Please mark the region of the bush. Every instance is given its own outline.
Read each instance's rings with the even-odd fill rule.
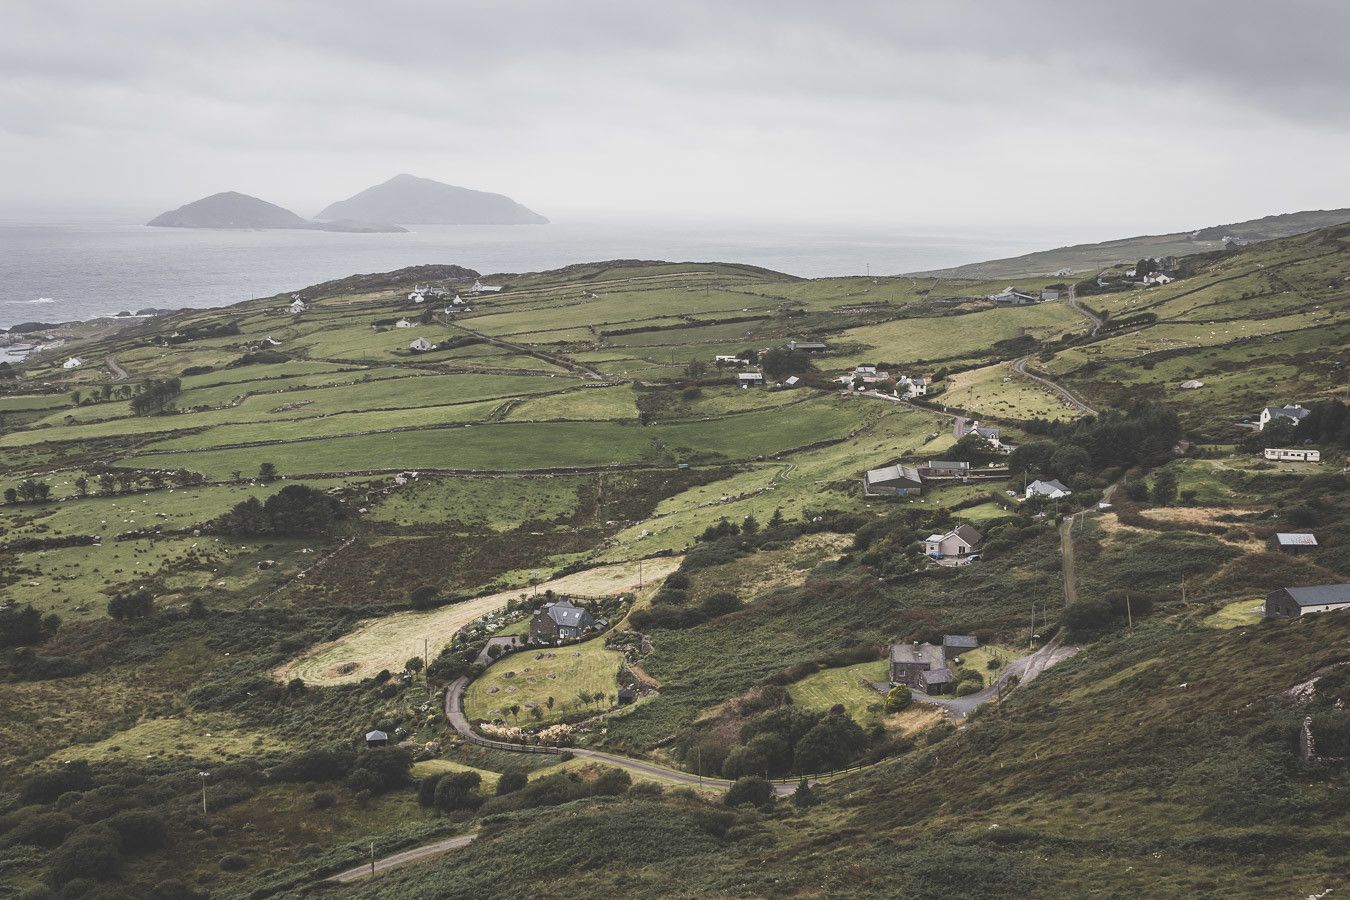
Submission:
[[[858,757],[866,747],[867,739],[861,727],[850,717],[845,714],[832,714],[825,717],[796,743],[794,750],[794,765],[797,772],[804,774],[842,768]]]
[[[312,797],[312,807],[316,810],[325,810],[331,808],[336,805],[336,798],[331,792],[317,792]]]
[[[78,878],[89,878],[97,880],[106,880],[116,874],[122,862],[120,842],[116,833],[106,826],[95,826],[80,829],[72,835],[52,854],[49,864],[49,876],[59,886]]]
[[[764,778],[756,776],[748,776],[737,779],[727,792],[724,799],[727,806],[736,806],[746,804],[757,806],[763,806],[772,802],[774,795],[774,790],[772,784]]]
[[[1113,618],[1113,612],[1110,605],[1104,600],[1093,598],[1079,600],[1067,607],[1064,614],[1063,621],[1071,636],[1076,639],[1094,636],[1107,626]]]
[[[434,805],[435,795],[435,791],[442,776],[439,774],[433,774],[420,779],[418,786],[418,800],[420,805],[424,807],[430,807]]]
[[[168,831],[166,822],[162,815],[150,810],[140,809],[128,809],[116,814],[106,822],[119,836],[122,848],[126,853],[133,854],[159,849],[164,845]]]
[[[900,712],[908,708],[912,703],[912,692],[908,686],[901,684],[892,688],[887,694],[885,700],[885,710],[890,713]]]
[[[955,695],[959,697],[968,696],[979,692],[982,688],[979,684],[969,681],[962,681],[957,684],[955,691]]]
[[[593,793],[597,796],[616,796],[627,792],[632,785],[632,777],[626,770],[615,768],[606,770],[597,778],[592,786]]]
[[[496,792],[498,796],[509,794],[522,789],[528,784],[528,776],[523,772],[512,770],[502,774],[497,784]]]
[[[240,854],[230,853],[221,857],[218,863],[220,870],[228,872],[236,872],[241,871],[247,868],[249,864],[247,858]]]
[[[442,776],[435,790],[434,805],[439,811],[448,812],[463,809],[476,809],[482,802],[482,798],[475,793],[481,782],[481,776],[475,772],[453,772]]]
[[[728,614],[739,610],[742,606],[742,601],[732,592],[718,592],[708,596],[701,605],[702,612],[710,618]]]
[[[5,844],[25,844],[46,847],[57,847],[81,824],[75,818],[63,812],[39,812],[29,815],[24,815],[25,810],[8,818],[17,820],[5,835]]]
[[[37,775],[25,783],[20,795],[21,799],[24,803],[50,802],[65,793],[72,791],[87,791],[93,787],[93,777],[87,762],[78,759],[50,772]]]
[[[290,758],[271,770],[271,776],[275,779],[286,782],[329,782],[343,779],[349,774],[355,761],[355,754],[349,750],[327,749],[318,749],[305,752]]]

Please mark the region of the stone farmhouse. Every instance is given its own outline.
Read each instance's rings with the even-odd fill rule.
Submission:
[[[1267,594],[1265,613],[1266,618],[1297,618],[1305,614],[1342,610],[1350,608],[1350,582],[1339,584],[1284,588]]]
[[[563,598],[548,603],[536,610],[531,619],[529,632],[531,643],[559,644],[566,641],[579,639],[595,626],[594,619],[590,612],[573,604],[570,600]]]

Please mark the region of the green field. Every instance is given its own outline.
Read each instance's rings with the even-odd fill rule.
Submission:
[[[623,661],[622,652],[605,650],[603,638],[595,638],[580,644],[550,648],[531,648],[503,657],[472,683],[464,698],[465,714],[472,720],[478,719],[530,726],[549,723],[590,711],[600,711],[614,706],[616,702],[612,697],[618,690],[617,673]],[[578,696],[583,692],[605,694],[605,703],[582,704]],[[510,712],[511,706],[521,707],[516,714]],[[540,716],[536,717],[529,710],[540,709]],[[552,707],[548,705],[548,698],[555,700]]]

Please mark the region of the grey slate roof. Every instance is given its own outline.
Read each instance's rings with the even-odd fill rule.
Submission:
[[[951,461],[933,460],[924,464],[927,468],[934,469],[961,470],[965,470],[970,468],[970,463],[963,461]]]
[[[1309,414],[1310,410],[1297,405],[1286,405],[1282,407],[1267,407],[1264,411],[1275,417],[1282,416],[1297,420],[1300,420]]]
[[[1029,490],[1036,494],[1049,495],[1057,491],[1069,492],[1069,488],[1056,479],[1049,480],[1038,480],[1033,482],[1028,486]]]
[[[951,669],[945,667],[941,667],[922,672],[920,678],[925,685],[942,684],[950,683],[953,679],[954,675]]]
[[[543,608],[543,612],[547,615],[559,626],[577,628],[589,623],[591,618],[589,612],[572,604],[569,600],[563,599],[547,605]]]
[[[1283,589],[1300,607],[1333,604],[1350,604],[1350,582],[1340,584],[1287,588]]]
[[[868,470],[865,481],[869,484],[897,480],[903,480],[921,484],[922,479],[916,468],[899,464]]]
[[[379,730],[372,730],[365,735],[365,741],[384,741],[388,739],[387,733]]]
[[[893,663],[927,663],[934,669],[945,667],[946,663],[945,652],[941,646],[925,643],[916,645],[909,643],[899,643],[892,645],[890,658]]]
[[[979,646],[977,638],[969,635],[944,635],[943,640],[943,644],[945,648],[966,650],[970,649],[974,649]]]

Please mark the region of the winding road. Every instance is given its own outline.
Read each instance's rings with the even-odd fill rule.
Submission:
[[[1047,378],[1027,370],[1027,366],[1032,358],[1029,354],[1016,360],[1011,365],[1011,369],[1014,373],[1035,381],[1076,409],[1084,415],[1097,416],[1097,411],[1085,403],[1061,385]]]
[[[1062,645],[1062,635],[1056,635],[1052,640],[1031,654],[1011,662],[992,684],[978,692],[964,697],[942,697],[928,695],[918,691],[912,692],[916,701],[941,707],[957,719],[963,719],[976,709],[997,697],[1000,687],[1012,676],[1017,676],[1019,685],[1024,685],[1032,681],[1042,672],[1055,664],[1076,654],[1082,647]]]
[[[340,883],[350,883],[388,869],[440,855],[451,850],[463,848],[476,839],[478,834],[474,832],[414,848],[376,860],[372,868],[369,862],[332,876],[325,880]]]

